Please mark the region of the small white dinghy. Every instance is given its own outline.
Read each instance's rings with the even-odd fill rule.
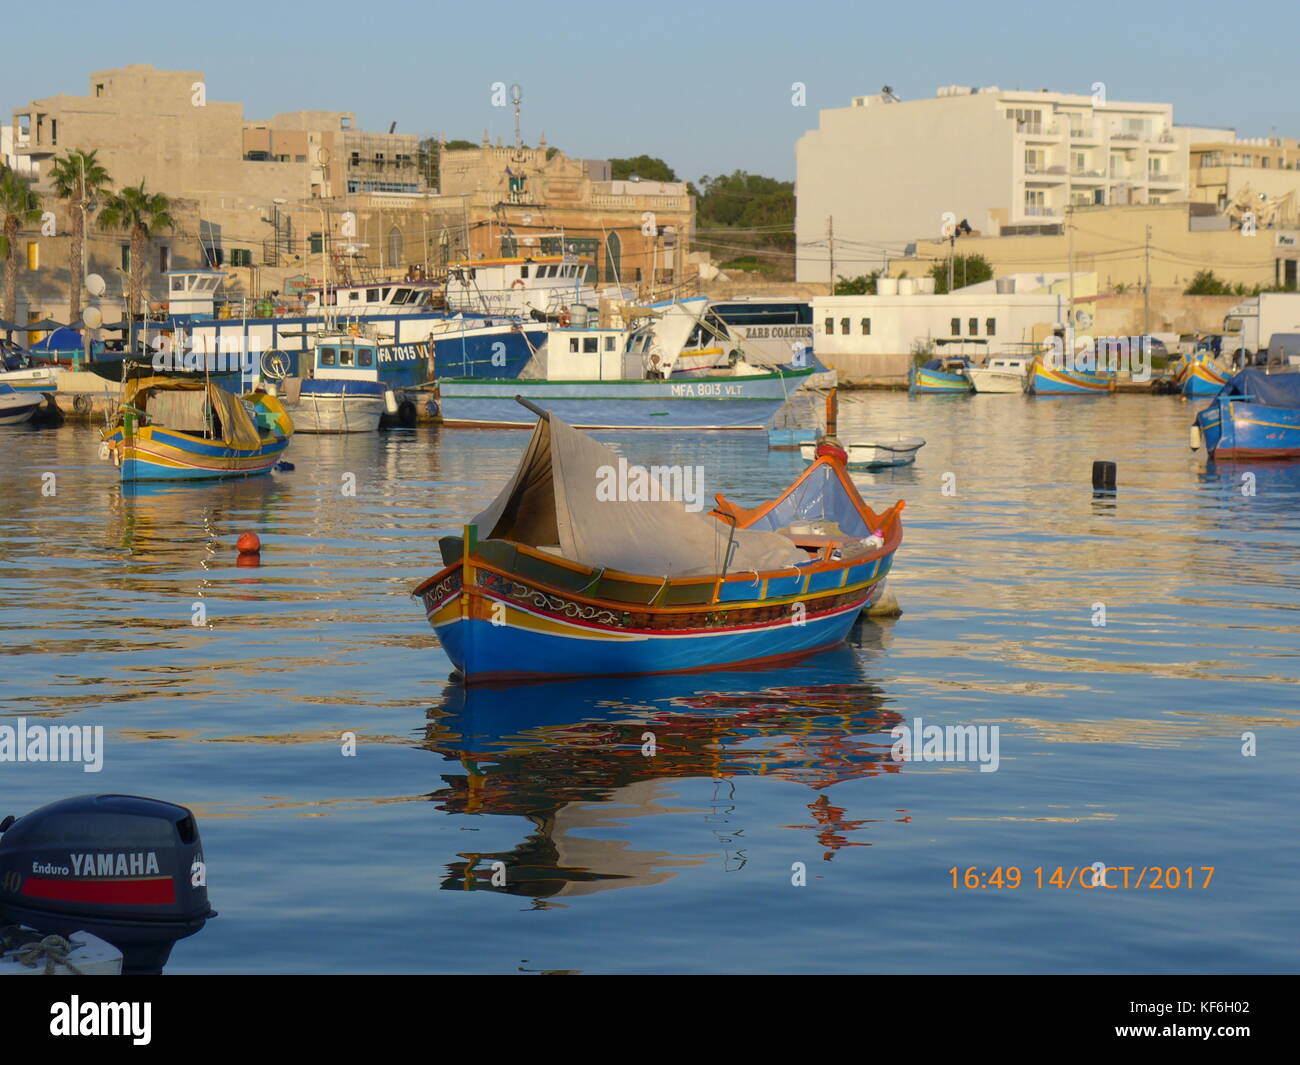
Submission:
[[[880,440],[844,442],[837,442],[848,456],[847,465],[851,467],[870,468],[883,468],[907,465],[913,463],[920,448],[925,445],[925,440],[917,437],[907,438],[900,437],[895,440]],[[814,461],[819,442],[801,444],[800,450],[805,463]]]
[[[19,391],[6,383],[0,381],[0,425],[13,425],[27,422],[45,403],[44,393]]]

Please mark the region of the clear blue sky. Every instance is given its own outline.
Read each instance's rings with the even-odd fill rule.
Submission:
[[[97,4],[70,18],[71,5],[26,5],[5,15],[6,58],[0,68],[4,118],[31,99],[62,92],[85,94],[90,71],[140,62],[205,72],[209,99],[242,101],[248,118],[307,108],[354,110],[362,127],[458,137],[513,136],[512,112],[490,106],[490,86],[495,80],[524,87],[524,139],[535,144],[539,135],[576,156],[658,155],[689,179],[739,168],[787,179],[794,176],[794,141],[817,122],[817,112],[888,84],[904,99],[927,97],[945,83],[1090,92],[1093,81],[1105,81],[1109,98],[1173,102],[1178,124],[1232,126],[1243,136],[1300,136],[1300,68],[1295,57],[1300,11],[1292,4],[1129,3],[1055,4],[793,2],[789,0],[640,0],[545,2],[404,0],[311,4],[179,1],[172,4]],[[807,107],[792,108],[790,85],[807,83]]]

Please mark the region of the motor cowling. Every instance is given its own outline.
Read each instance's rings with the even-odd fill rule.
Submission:
[[[46,805],[19,818],[7,817],[0,825],[0,922],[24,924],[48,934],[67,935],[84,929],[122,950],[124,973],[160,973],[176,941],[196,933],[215,912],[209,907],[201,842],[193,814],[185,807],[147,797],[112,795],[83,795]]]

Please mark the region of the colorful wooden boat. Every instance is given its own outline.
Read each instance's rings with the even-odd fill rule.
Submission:
[[[194,480],[252,476],[269,472],[285,450],[294,431],[292,421],[277,398],[259,390],[239,397],[200,377],[150,376],[129,380],[113,423],[105,433],[103,454],[120,467],[122,480]]]
[[[1027,384],[1027,392],[1037,396],[1057,396],[1102,395],[1115,392],[1117,380],[1116,375],[1110,372],[1092,372],[1073,369],[1059,368],[1040,354],[1035,358]]]
[[[972,362],[967,357],[932,358],[919,366],[914,364],[909,370],[909,392],[916,394],[965,394],[973,391],[973,386],[967,372]]]
[[[1300,372],[1269,373],[1261,369],[1246,369],[1233,376],[1208,405],[1197,414],[1191,433],[1191,445],[1194,451],[1203,445],[1208,455],[1217,459],[1263,459],[1300,457]]]
[[[614,452],[538,408],[539,420],[515,476],[490,506],[465,526],[463,537],[444,537],[440,543],[444,567],[414,589],[447,654],[467,684],[583,676],[679,673],[782,661],[842,642],[861,610],[878,598],[902,537],[902,501],[878,515],[863,502],[839,459],[823,455],[775,500],[748,510],[719,496],[712,514],[691,513],[678,501],[602,497],[597,485],[620,460]]]
[[[1208,351],[1200,350],[1191,354],[1180,369],[1179,388],[1184,395],[1198,397],[1217,394],[1232,376],[1232,372],[1224,362]]]

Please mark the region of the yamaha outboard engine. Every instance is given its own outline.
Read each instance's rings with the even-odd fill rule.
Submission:
[[[46,934],[68,935],[84,929],[122,950],[124,973],[160,973],[176,940],[196,934],[215,913],[209,908],[201,843],[193,814],[182,806],[148,798],[120,795],[87,795],[54,802],[20,818],[6,817],[0,826],[0,921],[28,925]]]

